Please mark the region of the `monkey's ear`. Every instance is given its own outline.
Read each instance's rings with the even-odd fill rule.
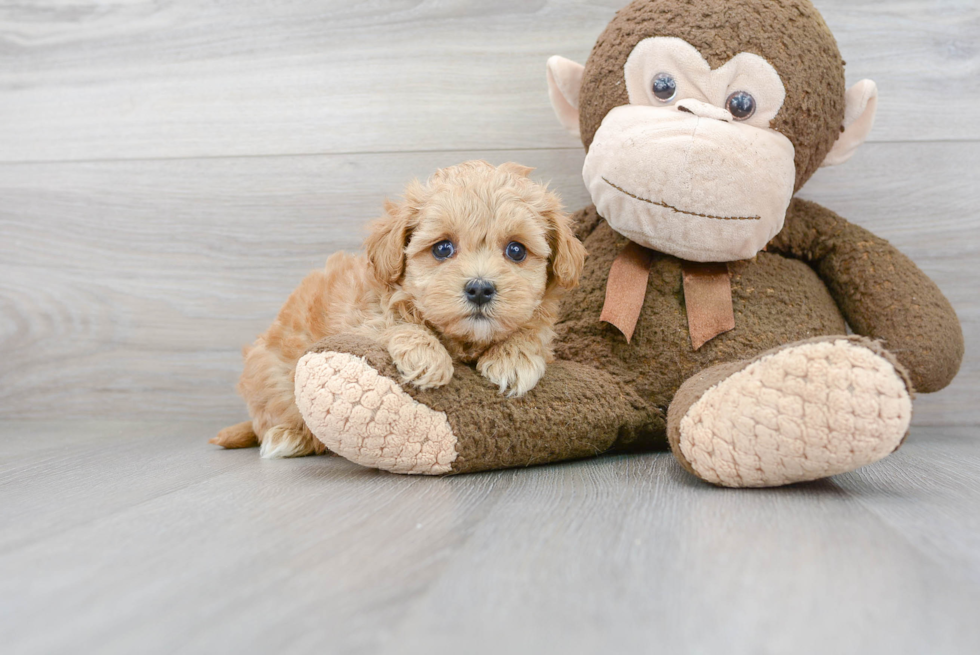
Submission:
[[[877,105],[877,88],[874,82],[870,80],[862,80],[846,91],[845,102],[845,114],[843,126],[844,130],[823,162],[821,166],[831,166],[843,163],[850,159],[860,145],[864,143],[874,124]]]
[[[547,75],[551,104],[561,124],[574,136],[580,137],[579,118],[579,110],[580,94],[584,71],[584,66],[560,56],[552,56],[547,63]]]

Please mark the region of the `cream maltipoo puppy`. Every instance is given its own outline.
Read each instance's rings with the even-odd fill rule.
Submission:
[[[363,257],[338,252],[329,258],[324,269],[310,274],[291,295],[268,331],[244,352],[245,366],[238,388],[248,405],[251,421],[225,429],[211,442],[229,448],[260,445],[263,458],[300,456],[324,452],[324,446],[310,434],[294,402],[295,364],[309,348],[324,337],[347,333],[367,335],[386,346],[404,381],[424,389],[447,385],[454,373],[453,361],[475,363],[479,372],[510,396],[522,396],[537,384],[552,356],[551,346],[561,293],[577,284],[587,252],[574,235],[558,196],[527,178],[532,169],[511,163],[496,167],[480,160],[438,170],[426,184],[412,182],[400,203],[385,202],[385,216],[371,225]]]

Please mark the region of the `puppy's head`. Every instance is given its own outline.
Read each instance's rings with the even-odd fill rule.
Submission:
[[[447,336],[470,343],[485,344],[500,340],[530,322],[544,302],[556,303],[560,290],[576,286],[584,264],[585,249],[573,234],[558,197],[527,177],[532,169],[511,163],[496,167],[481,160],[439,170],[426,184],[411,183],[401,204],[386,202],[386,215],[374,224],[366,243],[367,255],[380,281],[404,297],[420,317]]]

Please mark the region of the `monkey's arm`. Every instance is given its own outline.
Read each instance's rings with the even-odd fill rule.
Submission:
[[[958,372],[964,353],[964,340],[961,326],[953,308],[937,286],[907,257],[886,241],[815,203],[794,199],[789,208],[784,228],[770,245],[770,249],[809,262],[827,285],[850,326],[858,334],[881,340],[908,370],[916,390],[927,393],[937,391],[948,385]]]

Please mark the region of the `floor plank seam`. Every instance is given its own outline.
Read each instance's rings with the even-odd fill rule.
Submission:
[[[15,166],[19,167],[53,165],[158,162],[257,159],[313,158],[373,156],[398,156],[467,153],[538,152],[582,152],[582,145],[570,145],[569,146],[507,147],[481,147],[443,148],[377,151],[373,150],[357,151],[274,153],[199,155],[189,156],[134,157],[33,160],[0,160],[0,166]],[[980,138],[966,138],[962,139],[885,140],[879,141],[868,140],[866,145],[918,145],[941,144],[980,144]]]

